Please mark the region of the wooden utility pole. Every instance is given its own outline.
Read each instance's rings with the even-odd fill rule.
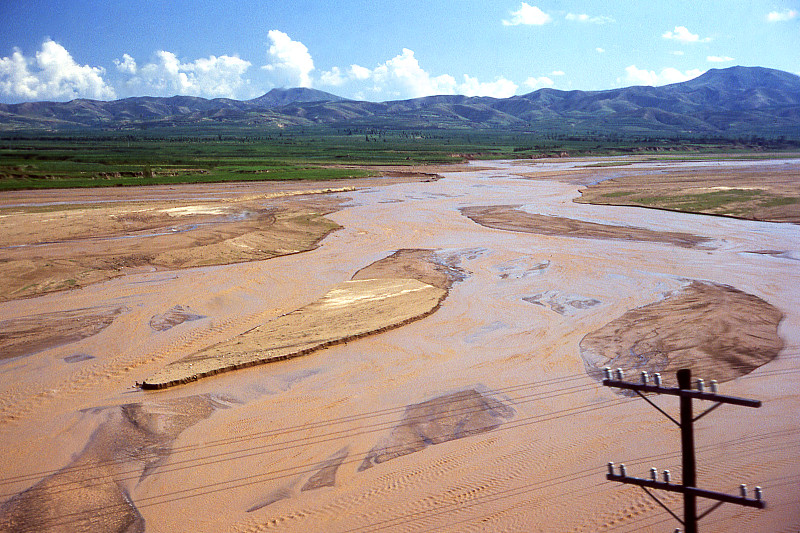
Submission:
[[[619,474],[616,474],[613,461],[608,463],[607,479],[623,483],[638,485],[662,507],[684,526],[686,533],[698,533],[697,522],[724,503],[729,503],[762,509],[766,506],[763,500],[761,487],[755,487],[755,498],[748,498],[746,485],[740,485],[741,496],[734,496],[697,488],[695,451],[694,446],[694,422],[723,404],[728,404],[751,407],[761,407],[761,401],[722,395],[717,393],[716,381],[711,381],[711,392],[706,392],[703,380],[698,380],[697,390],[692,390],[691,369],[682,369],[677,372],[678,388],[662,387],[660,374],[654,374],[654,384],[650,386],[648,372],[641,372],[641,383],[632,383],[623,381],[623,371],[618,368],[613,376],[611,370],[606,366],[603,386],[632,390],[681,428],[682,467],[682,479],[680,485],[671,483],[671,476],[668,470],[663,471],[663,481],[659,481],[657,469],[651,467],[649,479],[628,477],[624,463],[619,465]],[[680,413],[678,421],[644,396],[643,392],[680,396]],[[683,493],[684,499],[684,511],[682,520],[652,493],[647,488]],[[693,399],[713,401],[714,405],[695,417],[692,403]],[[698,517],[697,513],[697,497],[716,500],[716,503]]]
[[[685,487],[696,487],[696,461],[694,445],[694,438],[692,398],[680,395],[680,418],[682,461],[682,482]],[[684,523],[687,533],[697,533],[697,500],[695,495],[684,493]],[[691,372],[688,368],[677,371],[678,387],[683,391],[691,389]]]

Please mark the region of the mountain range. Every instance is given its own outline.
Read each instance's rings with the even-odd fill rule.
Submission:
[[[96,130],[134,130],[143,128],[232,126],[263,129],[303,126],[397,129],[498,129],[583,134],[599,132],[626,135],[662,135],[691,134],[729,137],[749,135],[800,137],[800,77],[791,73],[759,67],[733,67],[710,70],[693,80],[659,87],[636,86],[600,91],[541,89],[528,94],[506,98],[474,97],[448,95],[382,102],[354,101],[318,90],[303,88],[275,89],[253,100],[209,99],[188,96],[158,97],[135,97],[112,101],[79,99],[68,102],[36,102],[16,104],[0,104],[0,131],[49,131],[71,129]]]

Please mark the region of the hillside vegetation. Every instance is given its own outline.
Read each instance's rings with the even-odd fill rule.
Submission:
[[[232,126],[263,131],[298,126],[320,126],[388,130],[418,130],[423,129],[532,131],[572,135],[695,135],[800,137],[800,77],[786,72],[757,67],[733,67],[721,70],[713,69],[690,81],[660,87],[638,86],[602,91],[566,91],[542,89],[529,94],[503,99],[449,95],[379,103],[347,100],[331,94],[311,89],[275,89],[256,99],[244,101],[177,96],[168,98],[140,97],[107,102],[81,99],[65,103],[37,102],[0,106],[0,129],[6,131],[82,129],[97,129],[123,131],[158,128],[213,129]]]

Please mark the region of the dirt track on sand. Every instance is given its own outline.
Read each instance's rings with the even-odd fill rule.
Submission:
[[[661,370],[668,383],[676,366],[691,366],[695,377],[719,380],[722,394],[763,400],[761,409],[723,407],[696,421],[700,487],[736,495],[740,483],[763,486],[767,508],[761,511],[725,505],[703,520],[703,533],[800,531],[800,465],[792,453],[800,443],[798,350],[800,346],[800,226],[652,209],[574,203],[583,186],[620,175],[677,172],[696,176],[695,187],[738,187],[737,176],[775,167],[800,169],[800,161],[652,162],[639,159],[563,160],[486,162],[440,173],[442,178],[373,179],[319,184],[222,184],[85,191],[24,191],[0,194],[3,236],[5,259],[26,259],[42,271],[58,257],[63,272],[27,288],[34,280],[6,273],[0,305],[1,346],[14,356],[0,359],[0,531],[427,532],[495,531],[656,533],[677,527],[671,516],[638,488],[605,482],[606,461],[626,462],[631,475],[646,477],[649,468],[680,470],[680,440],[677,429],[641,399],[616,395],[591,374],[604,363],[629,369]],[[271,345],[295,354],[306,345],[314,352],[158,390],[134,387],[181,361],[258,356]],[[501,230],[477,223],[463,213],[511,204],[495,215],[507,226]],[[300,250],[296,243],[311,243],[307,252],[254,255],[238,243],[262,250]],[[106,266],[133,253],[149,259],[115,270]],[[656,400],[666,412],[675,413],[674,397]],[[281,233],[271,233],[292,212],[297,218]],[[76,279],[74,290],[60,290],[56,280]],[[680,498],[666,495],[666,504],[679,509]],[[69,264],[89,260],[86,273]]]

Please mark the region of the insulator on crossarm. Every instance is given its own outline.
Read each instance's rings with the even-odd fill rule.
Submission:
[[[703,379],[697,379],[697,390],[701,392],[704,392],[705,388],[705,384]]]
[[[616,371],[616,376],[619,381],[622,381],[624,378],[624,372],[621,368],[617,368]]]
[[[607,366],[603,368],[603,370],[605,379],[609,380],[613,379],[612,378],[611,368]]]
[[[654,376],[654,382],[656,386],[660,387],[662,384],[661,376],[660,373],[655,373]]]
[[[658,473],[656,468],[651,468],[650,471],[651,478],[653,482],[657,481],[657,479]]]
[[[745,484],[741,484],[740,487],[741,497],[743,498],[747,498],[747,485]]]
[[[711,380],[710,385],[710,389],[712,393],[717,393],[718,391],[718,384],[717,380]]]
[[[626,468],[625,464],[620,464],[620,474],[622,477],[626,477],[627,473],[626,472]]]
[[[664,470],[663,473],[663,478],[665,483],[670,483],[671,481],[671,474],[669,470]]]
[[[643,384],[647,384],[649,380],[649,376],[647,371],[642,371],[641,374],[641,383]]]
[[[608,472],[610,475],[614,475],[614,462],[608,462],[607,467],[608,465]]]
[[[762,487],[756,485],[755,490],[755,498],[758,502],[762,501],[763,497]]]

